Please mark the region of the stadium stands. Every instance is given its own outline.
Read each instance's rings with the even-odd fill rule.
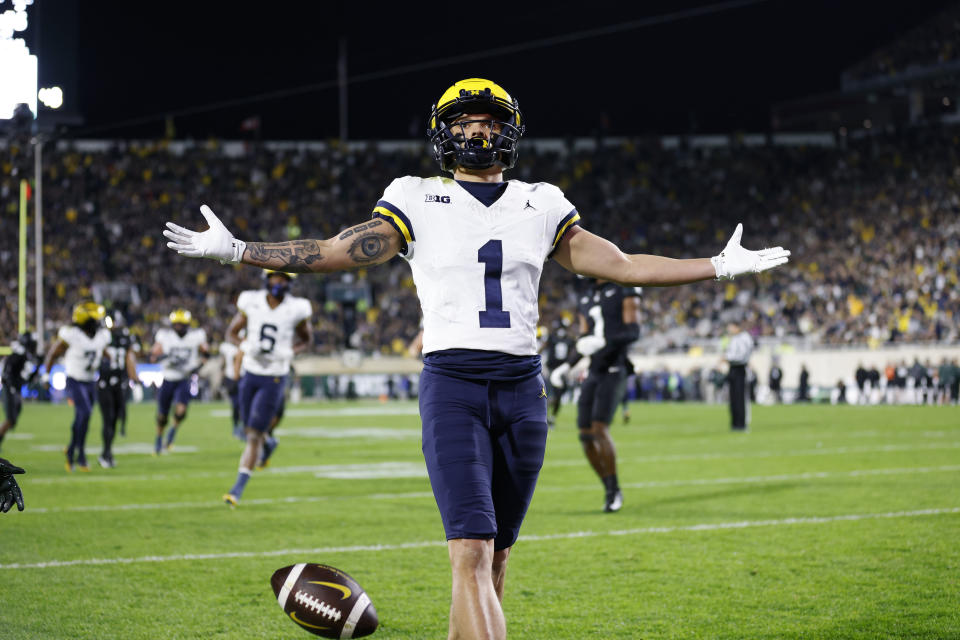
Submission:
[[[645,292],[644,351],[664,351],[720,336],[727,318],[740,316],[755,336],[772,336],[813,345],[843,345],[911,341],[958,341],[958,256],[960,248],[958,129],[938,126],[847,140],[835,147],[748,145],[666,148],[657,140],[637,139],[578,149],[537,150],[529,144],[511,178],[558,183],[582,214],[585,227],[615,241],[626,250],[687,257],[711,255],[721,248],[737,221],[745,224],[744,245],[751,248],[762,241],[792,249],[791,264],[772,275]],[[162,247],[161,227],[167,218],[196,227],[200,203],[208,203],[240,238],[266,240],[326,236],[365,218],[393,176],[436,174],[433,162],[423,151],[398,144],[392,151],[325,146],[321,151],[303,146],[248,148],[246,153],[227,153],[217,141],[176,146],[159,141],[75,146],[62,142],[44,154],[44,237],[47,336],[65,321],[75,299],[91,295],[95,282],[125,282],[136,286],[141,304],[125,303],[132,328],[148,341],[171,308],[190,308],[215,340],[222,336],[238,291],[260,284],[257,270],[182,259]],[[373,304],[358,304],[353,335],[344,335],[344,305],[326,300],[325,277],[300,279],[298,291],[316,302],[317,354],[330,354],[349,344],[368,353],[401,353],[419,328],[419,309],[408,267],[398,258],[391,265],[355,274],[371,286]],[[8,222],[16,212],[16,180],[32,171],[30,151],[13,144],[0,149],[0,210]],[[541,290],[543,322],[548,325],[574,306],[574,279],[552,263],[546,268]],[[16,242],[12,240],[13,226],[5,223],[0,251],[0,281],[11,295],[16,289]],[[0,307],[0,344],[8,344],[16,333],[16,296],[4,294]]]

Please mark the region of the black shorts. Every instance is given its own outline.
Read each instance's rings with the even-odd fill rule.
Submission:
[[[3,409],[7,420],[13,425],[15,425],[22,408],[22,400],[19,388],[14,388],[9,384],[4,384],[0,392],[2,399]]]
[[[582,385],[578,405],[577,425],[579,429],[590,429],[592,422],[601,422],[608,425],[611,423],[624,394],[627,376],[626,369],[621,367],[611,372],[590,372]]]

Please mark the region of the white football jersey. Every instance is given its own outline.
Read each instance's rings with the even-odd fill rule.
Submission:
[[[311,317],[313,308],[307,299],[287,294],[276,308],[271,308],[267,300],[267,290],[262,289],[243,291],[238,298],[237,307],[247,318],[246,337],[240,347],[244,354],[242,363],[244,371],[255,375],[282,376],[288,374],[294,355],[293,348],[296,326],[302,321]]]
[[[488,208],[453,179],[444,177],[422,178],[408,176],[392,181],[372,214],[390,223],[403,235],[407,245],[404,256],[410,263],[423,314],[423,353],[456,348],[496,351],[519,356],[535,355],[537,351],[538,291],[543,265],[570,227],[579,222],[579,214],[558,188],[546,183],[526,183],[510,179],[504,193]]]
[[[78,327],[73,325],[68,325],[60,328],[57,336],[68,345],[63,357],[63,363],[67,376],[78,381],[89,382],[94,381],[105,349],[111,342],[110,330],[101,328],[91,337]]]
[[[172,328],[160,328],[156,334],[154,342],[161,345],[162,353],[168,357],[161,360],[163,380],[177,381],[183,380],[201,365],[200,356],[200,347],[203,346],[205,350],[207,340],[205,331],[200,328],[188,329],[184,336],[179,336]]]
[[[232,380],[236,380],[234,364],[235,357],[239,349],[238,346],[228,341],[223,341],[218,349],[224,360],[225,367],[224,374],[225,377]]]

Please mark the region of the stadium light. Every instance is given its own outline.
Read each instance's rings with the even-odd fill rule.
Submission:
[[[63,93],[60,87],[55,86],[51,88],[41,88],[38,93],[38,100],[47,107],[53,109],[59,108],[63,103]]]
[[[16,38],[15,33],[27,31],[28,24],[27,6],[33,4],[33,0],[11,0],[13,8],[0,12],[0,119],[13,119],[16,106],[21,103],[27,103],[34,117],[37,110],[36,100],[37,88],[37,57],[31,54],[23,38]]]

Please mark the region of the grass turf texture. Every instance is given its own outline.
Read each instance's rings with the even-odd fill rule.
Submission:
[[[626,505],[619,514],[601,514],[603,490],[582,455],[573,424],[574,408],[566,405],[549,439],[546,464],[508,572],[505,605],[511,638],[958,638],[960,629],[960,408],[950,407],[755,406],[751,433],[729,433],[725,406],[633,404],[631,424],[613,426]],[[117,469],[101,470],[95,463],[100,444],[98,413],[88,440],[90,474],[65,474],[61,452],[73,414],[68,407],[27,405],[19,427],[5,440],[2,454],[29,471],[21,480],[28,509],[0,516],[0,637],[13,639],[310,638],[283,616],[268,583],[274,569],[303,560],[324,563],[346,570],[368,591],[380,615],[382,638],[445,638],[449,600],[449,573],[440,519],[423,468],[415,403],[332,403],[289,406],[271,468],[254,474],[238,510],[229,510],[219,498],[233,483],[242,444],[231,438],[223,404],[194,404],[170,455],[152,458],[152,405],[132,405],[127,437],[116,441]]]

